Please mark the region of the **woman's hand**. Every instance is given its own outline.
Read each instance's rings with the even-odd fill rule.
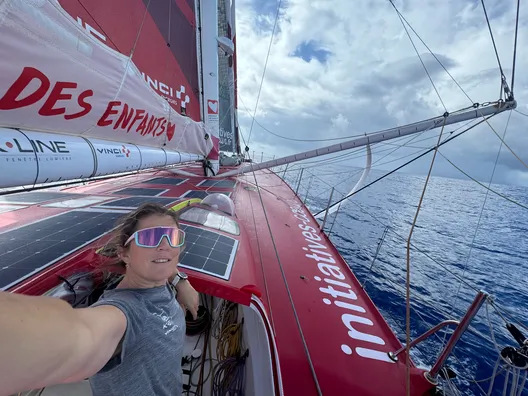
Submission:
[[[177,300],[185,311],[186,309],[190,311],[192,315],[195,320],[197,319],[197,314],[199,303],[199,295],[198,293],[187,280],[182,280],[177,283],[175,287],[177,291]]]

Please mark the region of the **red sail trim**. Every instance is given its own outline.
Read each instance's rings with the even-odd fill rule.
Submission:
[[[196,22],[194,10],[194,3],[192,9],[190,4],[189,4],[184,0],[175,0],[178,6],[181,11],[185,16],[191,25],[192,26],[196,26]]]
[[[189,22],[191,8],[185,3],[181,9],[178,4],[174,4],[171,10],[171,47],[167,46],[169,1],[152,3],[145,17],[146,8],[142,0],[93,0],[86,4],[81,4],[76,0],[60,0],[61,6],[76,20],[81,19],[82,25],[105,44],[129,57],[134,47],[133,62],[144,75],[145,80],[157,93],[168,98],[175,111],[181,112],[181,103],[188,95],[189,101],[185,106],[186,115],[197,121],[201,121],[198,93],[198,67],[196,57],[196,25]],[[164,14],[167,28],[164,32],[160,31],[159,24],[153,19],[152,14]],[[135,42],[142,23],[141,33]],[[160,8],[167,10],[160,13]],[[185,92],[181,92],[182,85]],[[176,53],[173,48],[179,49]]]

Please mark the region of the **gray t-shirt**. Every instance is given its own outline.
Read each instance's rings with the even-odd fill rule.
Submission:
[[[122,344],[122,350],[97,373],[89,379],[94,396],[181,396],[183,391],[181,363],[185,333],[185,315],[169,285],[146,289],[117,289],[107,290],[93,306],[109,304],[121,309],[127,318],[127,327]]]

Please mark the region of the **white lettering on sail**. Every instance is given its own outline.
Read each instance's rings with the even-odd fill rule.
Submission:
[[[314,276],[315,281],[323,283],[318,291],[328,296],[322,299],[325,305],[338,307],[347,311],[341,314],[341,320],[347,331],[348,336],[353,340],[379,345],[385,345],[385,341],[381,338],[364,331],[359,331],[356,324],[363,326],[373,326],[373,322],[368,318],[349,313],[351,312],[363,314],[367,313],[366,309],[354,302],[359,299],[352,286],[346,282],[346,277],[339,266],[335,265],[336,261],[332,253],[318,234],[318,230],[310,225],[311,221],[299,204],[293,204],[290,208],[295,218],[301,221],[298,225],[307,244],[303,249],[307,258],[316,261],[318,269],[323,276]],[[388,356],[386,352],[362,347],[355,347],[356,355],[365,358],[390,363],[394,363]],[[353,348],[346,344],[341,344],[341,351],[347,355],[353,355]]]

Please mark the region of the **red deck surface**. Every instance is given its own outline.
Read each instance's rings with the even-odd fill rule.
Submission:
[[[270,171],[257,171],[258,191],[253,174],[238,176],[235,189],[195,187],[204,177],[199,176],[202,168],[184,168],[198,175],[177,186],[146,184],[141,182],[156,177],[177,177],[169,172],[162,171],[146,173],[62,189],[71,193],[115,197],[112,192],[125,187],[140,187],[169,189],[161,197],[178,197],[190,190],[206,190],[210,192],[231,191],[241,232],[238,249],[230,279],[226,281],[197,271],[186,270],[196,290],[249,305],[252,293],[259,296],[267,311],[278,351],[284,395],[318,395],[318,386],[323,395],[405,395],[405,353],[400,354],[398,363],[391,361],[386,353],[399,349],[401,345],[334,246],[319,229],[317,223],[291,189],[280,178]],[[39,295],[59,283],[58,275],[67,276],[83,268],[92,268],[100,262],[93,249],[102,245],[101,241],[96,241],[11,289],[16,292]],[[33,205],[27,208],[0,214],[0,232],[67,210]],[[411,368],[411,395],[423,395],[430,386],[419,369]]]

